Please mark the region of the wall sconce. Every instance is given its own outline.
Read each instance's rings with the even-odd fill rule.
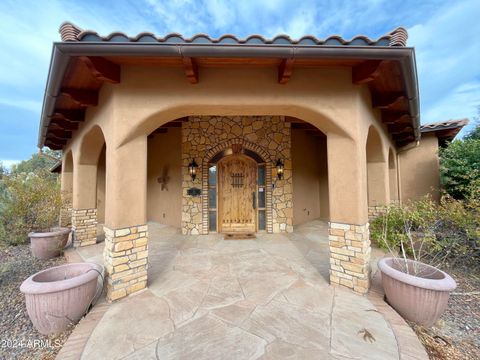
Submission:
[[[284,164],[282,160],[280,159],[278,159],[275,166],[276,166],[277,172],[277,176],[278,180],[282,180],[284,173]]]
[[[192,181],[195,181],[196,176],[197,172],[198,165],[195,161],[194,159],[193,159],[188,166],[190,176],[191,176]]]

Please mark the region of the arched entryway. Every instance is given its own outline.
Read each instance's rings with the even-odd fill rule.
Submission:
[[[105,215],[105,191],[106,187],[105,182],[106,144],[104,135],[102,129],[98,126],[94,126],[84,135],[79,146],[74,175],[73,198],[72,225],[74,232],[74,246],[83,246],[93,244],[97,242],[97,236],[101,236],[103,232],[102,226],[98,226],[99,219],[103,222]]]
[[[267,210],[266,195],[268,186],[266,182],[266,162],[260,155],[238,143],[218,153],[205,162],[208,168],[207,190],[208,194],[208,231],[228,234],[237,233],[253,233],[259,231],[266,231],[267,225],[266,208]]]
[[[388,201],[388,177],[386,160],[385,158],[382,141],[378,131],[373,125],[369,129],[366,144],[367,176],[367,186],[368,204],[370,212],[370,216],[375,211],[375,207],[387,205]]]

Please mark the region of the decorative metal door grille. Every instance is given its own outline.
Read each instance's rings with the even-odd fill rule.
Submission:
[[[232,187],[236,188],[240,188],[244,186],[243,185],[244,174],[240,173],[233,173],[232,175],[231,173],[232,183]]]

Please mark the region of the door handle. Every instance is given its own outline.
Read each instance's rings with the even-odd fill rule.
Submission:
[[[253,205],[253,209],[256,209],[256,192],[252,192]]]

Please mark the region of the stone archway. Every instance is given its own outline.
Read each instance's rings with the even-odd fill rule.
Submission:
[[[273,233],[272,204],[272,163],[271,156],[260,146],[241,138],[235,138],[223,142],[215,146],[207,151],[202,162],[202,209],[207,209],[207,211],[202,211],[202,234],[208,234],[210,230],[209,225],[209,203],[208,192],[210,188],[209,179],[209,169],[211,165],[216,163],[226,156],[237,153],[241,153],[245,154],[253,159],[258,163],[262,163],[265,168],[265,182],[264,186],[265,192],[265,230],[269,233]]]
[[[251,151],[263,159],[265,163],[266,187],[266,204],[265,208],[266,232],[293,232],[293,202],[290,125],[283,116],[191,116],[187,122],[182,123],[183,194],[182,201],[182,233],[187,234],[208,234],[209,230],[208,225],[208,165],[215,156],[234,147],[240,147],[245,151]],[[200,163],[197,180],[192,181],[188,174],[188,164],[194,159]],[[284,163],[284,175],[282,179],[273,178],[273,170],[274,164],[280,158]],[[188,196],[188,190],[193,188],[201,188],[201,196]]]

